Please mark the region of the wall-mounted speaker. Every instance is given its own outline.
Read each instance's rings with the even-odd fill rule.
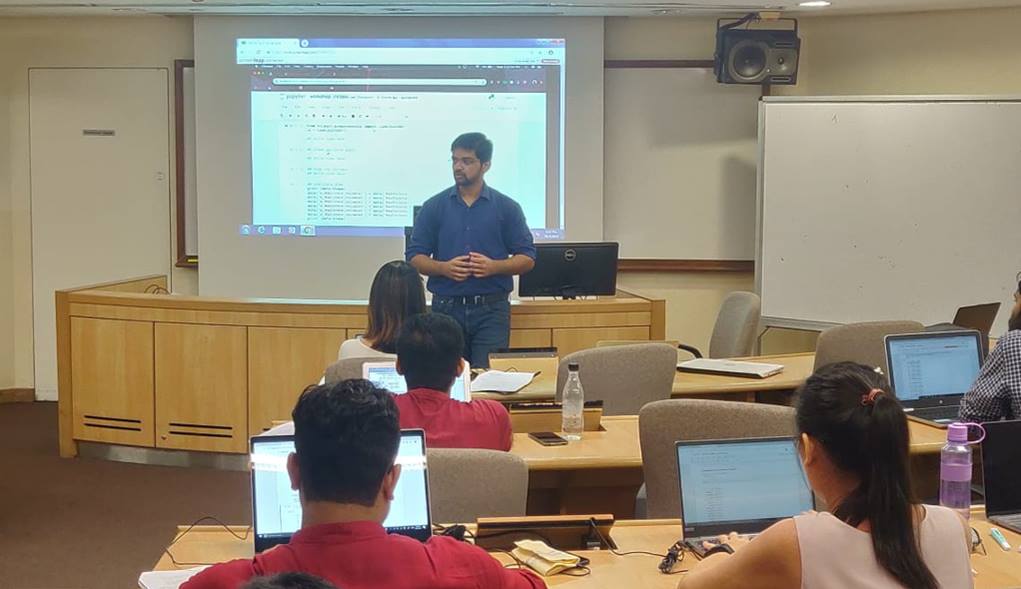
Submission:
[[[729,84],[765,84],[796,85],[801,41],[797,29],[797,21],[793,21],[795,28],[779,30],[758,28],[750,29],[738,28],[736,23],[718,26],[715,60],[715,70],[718,82]]]

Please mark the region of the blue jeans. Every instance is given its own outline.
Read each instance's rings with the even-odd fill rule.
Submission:
[[[460,324],[465,338],[464,356],[473,368],[489,368],[488,354],[493,350],[509,347],[510,314],[510,304],[507,300],[478,304],[465,305],[461,303],[438,302],[434,299],[432,305],[432,311],[450,316]]]

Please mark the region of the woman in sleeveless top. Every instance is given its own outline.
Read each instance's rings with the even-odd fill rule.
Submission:
[[[387,262],[377,271],[370,289],[368,317],[368,328],[365,334],[343,342],[338,353],[338,359],[351,358],[395,358],[396,351],[395,346],[398,332],[405,319],[411,316],[427,312],[425,292],[421,276],[411,265],[401,260]]]
[[[833,513],[809,513],[779,522],[750,542],[734,534],[719,539],[726,547],[698,562],[679,584],[680,589],[768,588],[773,589],[863,589],[867,588],[964,589],[973,588],[969,559],[970,529],[958,514],[946,508],[920,505],[913,497],[909,476],[909,438],[907,420],[899,401],[889,393],[886,378],[864,365],[840,362],[820,369],[799,389],[796,416],[799,453],[812,489]]]

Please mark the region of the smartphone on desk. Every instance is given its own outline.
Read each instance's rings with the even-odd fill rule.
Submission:
[[[558,446],[567,445],[567,440],[553,432],[533,432],[528,434],[531,439],[544,446]]]

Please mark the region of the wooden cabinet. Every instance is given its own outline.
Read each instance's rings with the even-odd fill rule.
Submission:
[[[308,385],[316,382],[336,356],[341,342],[366,331],[368,305],[363,301],[334,301],[267,299],[229,299],[151,294],[166,288],[166,277],[153,276],[56,292],[60,435],[61,456],[75,456],[77,440],[178,450],[247,453],[248,437],[264,430],[274,421],[288,418],[298,395]],[[622,292],[617,297],[572,301],[515,301],[511,307],[511,345],[517,347],[558,347],[560,356],[595,345],[600,340],[665,339],[665,301]],[[555,379],[554,368],[545,377]]]
[[[247,327],[158,323],[155,327],[155,391],[156,447],[161,448],[243,453],[247,451],[248,440],[247,415]]]
[[[72,375],[71,383],[73,398],[73,430],[77,440],[152,447],[154,442],[153,322],[84,318],[74,317],[70,323],[70,348]]]
[[[308,385],[317,383],[328,365],[336,360],[339,347],[347,333],[342,329],[284,328],[251,327],[248,333],[248,385],[249,429],[250,435],[255,435],[271,427],[273,421],[288,420],[296,400],[300,394]]]

